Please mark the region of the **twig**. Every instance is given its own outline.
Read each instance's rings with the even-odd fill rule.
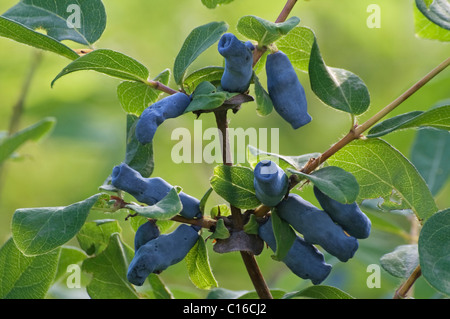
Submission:
[[[421,275],[421,268],[419,264],[409,277],[396,291],[394,295],[393,299],[403,299],[406,297],[408,292],[411,288],[415,282]]]

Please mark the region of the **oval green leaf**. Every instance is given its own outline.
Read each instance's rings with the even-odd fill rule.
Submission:
[[[207,251],[206,246],[202,237],[199,237],[196,243],[186,256],[184,260],[185,260],[189,276],[190,279],[195,286],[200,289],[210,289],[218,287],[218,284],[212,272],[210,265]]]
[[[360,186],[360,190],[357,201],[360,203],[363,199],[383,198],[386,204],[390,204],[394,209],[411,209],[415,214],[419,220],[424,221],[434,214],[437,210],[436,204],[430,191],[426,183],[411,163],[401,153],[386,142],[380,139],[370,139],[366,140],[356,140],[346,146],[326,161],[331,165],[340,167],[354,175]],[[397,197],[395,202],[390,201],[393,195]]]
[[[214,168],[214,174],[210,181],[211,186],[216,193],[234,206],[243,209],[251,209],[255,208],[261,204],[255,194],[255,190],[253,185],[254,177],[253,172],[250,168],[235,166],[219,165]]]
[[[25,208],[16,210],[12,219],[12,233],[14,241],[18,248],[26,255],[38,255],[46,253],[64,244],[74,237],[79,231],[83,225],[91,209],[97,201],[101,194],[96,194],[83,201],[64,207]]]
[[[41,33],[33,31],[33,30],[21,24],[15,22],[0,15],[0,36],[5,37],[24,44],[43,50],[52,52],[65,57],[71,60],[76,60],[79,56],[77,53],[65,45],[50,37]]]
[[[165,197],[157,203],[153,205],[149,206],[142,206],[135,204],[130,204],[126,205],[126,208],[130,209],[142,216],[149,218],[156,219],[160,219],[164,220],[166,219],[170,219],[178,214],[182,211],[182,204],[178,194],[177,188],[173,187]]]
[[[82,71],[93,70],[114,77],[122,79],[146,83],[149,73],[148,69],[136,60],[119,52],[107,49],[98,49],[80,57],[65,67],[55,78],[50,85],[53,87],[55,81],[65,75],[78,71]]]
[[[310,174],[306,174],[292,169],[287,170],[293,174],[299,175],[309,180],[326,195],[339,202],[345,204],[349,204],[355,202],[358,196],[359,190],[359,184],[355,177],[350,173],[339,167],[333,166],[327,166],[315,171]]]
[[[315,285],[317,286],[312,286],[304,289],[300,291],[286,294],[282,299],[290,299],[298,297],[304,298],[323,299],[355,299],[351,295],[335,287],[322,285]]]
[[[44,29],[49,37],[53,38],[59,41],[66,40],[71,40],[80,44],[91,45],[99,39],[103,32],[106,26],[106,14],[105,9],[101,0],[77,0],[76,2],[72,0],[58,0],[57,2],[53,0],[22,0],[2,15],[32,29]]]
[[[426,280],[436,289],[445,294],[450,295],[450,276],[449,278],[450,269],[450,208],[442,211],[438,212],[428,219],[421,230],[418,243],[420,263],[422,273]]]
[[[416,5],[420,12],[425,16],[431,21],[437,25],[447,30],[450,30],[450,4],[448,0],[416,0]]]
[[[291,30],[288,34],[275,42],[278,49],[285,53],[294,67],[299,70],[307,73],[308,71],[311,52],[315,40],[315,36],[312,30],[306,27],[298,26]]]
[[[195,59],[202,53],[220,39],[221,35],[227,31],[228,25],[224,22],[212,22],[198,27],[191,31],[184,42],[175,60],[173,70],[175,82],[180,85],[181,85],[184,79],[184,76],[188,68]]]

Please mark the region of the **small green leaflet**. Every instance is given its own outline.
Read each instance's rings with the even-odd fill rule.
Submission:
[[[257,41],[260,47],[268,45],[274,42],[283,36],[287,34],[295,27],[300,23],[300,19],[297,17],[290,17],[287,21],[280,23],[275,23],[261,18],[253,15],[249,15],[243,17],[239,19],[237,26],[237,30],[243,35],[249,39]]]
[[[450,208],[438,212],[432,216],[426,221],[421,230],[418,243],[420,264],[422,273],[426,280],[436,289],[445,294],[450,295],[450,278],[448,275],[450,271],[450,250],[448,249],[450,246]]]
[[[366,137],[379,137],[395,131],[410,128],[429,127],[450,131],[450,105],[444,105],[429,110],[425,112],[419,111],[414,111],[396,116],[379,123],[372,127]]]
[[[49,289],[57,270],[57,267],[60,254],[60,249],[56,249],[48,253],[37,256],[25,256],[16,246],[11,237],[0,249],[0,276],[1,280],[0,291],[0,299],[43,299]]]
[[[309,63],[312,47],[315,41],[315,36],[312,30],[309,28],[301,26],[297,26],[292,30],[285,36],[276,41],[277,48],[286,54],[294,67],[299,70],[308,73]]]
[[[202,4],[206,6],[206,7],[210,9],[214,9],[216,6],[220,6],[221,5],[230,3],[234,1],[235,0],[201,0]]]
[[[431,21],[440,27],[445,29],[450,30],[450,4],[448,0],[432,0],[430,3],[430,0],[415,0],[416,5],[420,12],[425,16]]]
[[[218,284],[212,273],[211,268],[209,262],[206,246],[202,237],[199,238],[194,246],[185,257],[185,261],[190,279],[195,286],[200,289],[210,289],[218,287]]]
[[[266,116],[270,114],[273,110],[274,107],[271,99],[268,93],[264,88],[260,82],[258,77],[254,73],[253,77],[254,83],[254,87],[256,99],[257,108],[256,109],[258,115],[262,116]]]
[[[410,157],[411,161],[425,180],[433,196],[437,195],[449,180],[450,172],[450,132],[447,131],[428,128],[418,130],[412,147]]]
[[[195,59],[202,53],[220,39],[221,35],[228,30],[228,25],[224,22],[212,22],[196,28],[190,33],[184,42],[175,60],[173,70],[175,82],[179,85],[183,83],[184,76],[188,68]]]
[[[290,225],[285,221],[278,216],[277,210],[278,209],[274,208],[271,214],[272,226],[275,239],[276,243],[276,249],[275,254],[271,256],[275,260],[279,261],[283,260],[291,248],[296,238],[296,234]]]
[[[142,206],[135,204],[129,204],[125,207],[134,211],[140,215],[148,218],[159,219],[170,219],[182,211],[182,204],[180,199],[178,195],[178,189],[174,186],[165,197],[157,203],[153,205],[149,206]]]
[[[349,204],[355,202],[358,196],[359,190],[358,182],[352,174],[339,167],[333,166],[327,166],[315,171],[310,174],[306,174],[292,169],[287,169],[290,173],[298,175],[309,180],[327,196],[343,204]]]
[[[415,33],[420,38],[436,40],[446,42],[450,42],[450,30],[445,29],[436,24],[431,21],[425,16],[422,14],[415,4],[413,4],[414,23]]]
[[[153,147],[153,143],[148,143],[144,145],[137,140],[135,133],[135,129],[138,118],[139,119],[136,115],[127,114],[127,129],[126,152],[124,162],[132,168],[137,171],[145,178],[147,178],[151,176],[153,172],[154,166]]]
[[[82,270],[93,275],[86,289],[90,297],[94,299],[138,299],[139,295],[135,289],[128,281],[126,276],[129,264],[134,256],[133,251],[130,247],[123,243],[119,233],[113,233],[106,248],[99,255],[85,260],[82,265]]]
[[[59,41],[66,40],[71,40],[78,43],[86,45],[91,45],[100,38],[106,26],[106,13],[102,1],[98,0],[77,0],[75,4],[73,0],[58,0],[57,2],[53,0],[22,0],[2,15],[32,29],[44,29],[49,37],[53,38]]]
[[[147,84],[147,83],[131,81],[124,81],[118,86],[117,91],[118,97],[122,107],[126,113],[132,114],[140,116],[143,111],[152,104],[156,102],[161,95],[162,91],[157,90]],[[154,81],[158,81],[166,86],[168,84],[170,76],[170,70],[166,69],[153,79]]]
[[[365,112],[368,108],[370,104],[370,95],[368,89],[362,80],[357,76],[349,71],[342,69],[329,67],[325,63],[320,52],[316,38],[311,51],[309,66],[309,73],[311,88],[319,99],[326,104],[336,109],[355,115],[359,115]]]
[[[210,181],[211,186],[217,194],[234,206],[243,209],[251,209],[255,208],[261,204],[259,200],[256,197],[253,182],[254,178],[252,169],[237,166],[217,165],[214,170],[214,174]]]
[[[88,222],[85,223],[76,236],[78,242],[81,248],[85,251],[87,255],[97,255],[101,253],[109,244],[110,238],[113,233],[121,233],[122,230],[117,220],[111,219],[113,220],[103,220]]]
[[[16,210],[12,219],[12,233],[16,246],[26,255],[38,255],[47,253],[64,244],[74,237],[79,231],[83,225],[91,209],[97,201],[101,194],[97,194],[77,203],[64,207],[25,208]]]
[[[7,159],[21,146],[28,141],[36,141],[38,140],[50,132],[54,126],[56,122],[54,118],[44,118],[44,119],[28,127],[5,138],[0,140],[0,164]]]
[[[216,224],[215,229],[213,233],[209,238],[212,239],[225,239],[229,237],[230,237],[230,233],[226,227],[223,219],[218,219]]]
[[[54,39],[48,36],[38,32],[36,32],[29,28],[21,24],[15,22],[0,15],[0,36],[5,37],[24,44],[43,50],[52,52],[72,60],[76,60],[79,56],[77,53],[65,45]]]
[[[77,71],[92,70],[114,77],[122,79],[146,83],[149,75],[148,69],[136,60],[119,52],[107,49],[98,49],[80,57],[65,67],[54,79],[51,84],[52,88],[56,81],[63,76]]]
[[[197,70],[189,74],[184,80],[184,85],[186,90],[189,94],[193,93],[197,86],[201,83],[207,81],[215,85],[220,84],[221,79],[224,72],[224,68],[215,66],[209,66]]]
[[[386,205],[391,205],[393,209],[411,209],[420,221],[425,221],[437,211],[436,203],[426,183],[414,167],[401,153],[386,142],[380,139],[369,139],[367,140],[358,140],[354,141],[343,148],[326,161],[333,166],[337,166],[353,174],[358,182],[360,189],[357,201],[359,204],[363,199],[383,198]],[[391,200],[393,196],[397,198]]]
[[[396,247],[394,251],[384,255],[380,259],[380,263],[384,270],[385,270],[393,276],[400,278],[408,278],[417,266],[418,266],[419,262],[418,248],[417,244],[412,244],[410,245],[403,245]]]
[[[281,299],[303,298],[324,299],[355,299],[351,295],[335,287],[331,286],[319,285],[308,287],[298,292],[288,293]]]

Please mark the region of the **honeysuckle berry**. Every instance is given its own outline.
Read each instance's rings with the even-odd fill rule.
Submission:
[[[171,118],[175,118],[182,115],[191,102],[191,97],[181,92],[179,92],[172,95],[170,95],[154,103],[145,109],[138,120],[136,125],[135,134],[138,141],[144,145],[152,142],[155,133],[158,127],[166,120]]]
[[[151,273],[159,273],[171,266],[179,262],[185,258],[187,254],[195,244],[199,237],[198,231],[194,228],[185,224],[181,224],[171,233],[167,234],[163,234],[141,246],[136,252],[129,266],[127,274],[127,278],[133,285],[141,286]]]
[[[264,205],[274,207],[283,199],[287,192],[289,184],[288,178],[286,174],[275,162],[268,160],[262,160],[255,166],[254,173],[254,181],[255,195]]]
[[[343,204],[331,198],[322,192],[314,185],[314,194],[322,208],[331,218],[335,222],[341,226],[349,235],[359,239],[364,239],[369,237],[371,229],[371,221],[361,210],[356,202],[349,204]]]
[[[253,74],[253,45],[249,41],[245,43],[241,42],[233,33],[224,33],[218,43],[218,51],[225,59],[225,69],[221,81],[221,85],[223,90],[230,92],[244,93],[248,90]]]
[[[312,283],[316,285],[322,283],[328,276],[332,268],[333,267],[325,262],[323,254],[315,247],[313,245],[306,242],[301,237],[297,235],[295,240],[287,254],[282,260],[291,271],[299,277],[305,279],[310,279]],[[269,217],[267,222],[259,227],[259,236],[268,244],[271,249],[275,252],[277,248],[276,242],[272,226],[271,218]]]
[[[160,231],[157,225],[155,220],[150,220],[139,226],[135,234],[134,241],[135,252],[136,251],[143,245],[152,240],[156,238],[160,235]]]
[[[344,262],[353,257],[358,248],[359,244],[356,238],[345,234],[344,230],[331,219],[329,215],[302,198],[301,196],[291,193],[288,197],[277,205],[277,212],[280,217],[290,224],[293,228],[299,232],[308,243],[320,245],[326,251],[340,260]]]
[[[113,168],[111,179],[111,183],[113,186],[130,194],[140,202],[150,205],[154,205],[165,197],[169,192],[174,187],[160,177],[147,178],[143,178],[141,174],[123,162],[121,164]],[[179,214],[187,218],[201,217],[200,204],[199,200],[181,191],[178,195],[184,208]]]
[[[268,55],[266,62],[267,88],[275,109],[280,116],[289,123],[295,130],[309,123],[312,119],[307,110],[307,102],[305,92],[289,59],[282,51],[278,51]]]

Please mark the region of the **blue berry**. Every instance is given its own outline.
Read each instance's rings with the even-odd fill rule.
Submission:
[[[254,170],[254,185],[256,197],[266,206],[276,206],[283,198],[286,194],[288,189],[288,178],[286,174],[275,162],[267,160],[261,160],[256,166]]]
[[[160,235],[160,231],[157,225],[155,220],[150,220],[139,226],[135,234],[134,243],[135,251],[136,251],[143,245],[152,240],[156,238]]]

